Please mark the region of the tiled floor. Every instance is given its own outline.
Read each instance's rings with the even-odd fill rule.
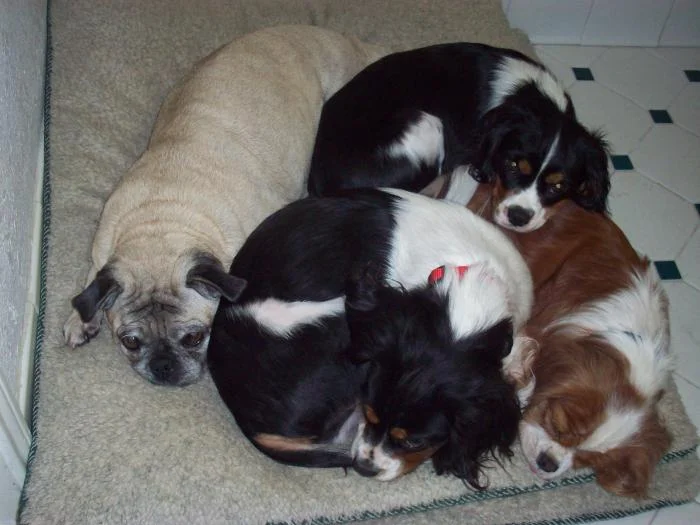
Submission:
[[[664,281],[671,303],[672,346],[677,356],[676,382],[692,421],[700,428],[700,48],[649,48],[540,45],[535,47],[541,59],[568,88],[579,118],[586,125],[604,130],[611,145],[614,166],[610,203],[613,219],[621,226],[635,247],[655,261]],[[700,523],[700,496],[694,503],[601,523],[633,525],[675,525]]]

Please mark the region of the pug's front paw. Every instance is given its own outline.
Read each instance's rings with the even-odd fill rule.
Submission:
[[[63,331],[65,343],[73,349],[86,343],[96,336],[99,331],[100,327],[99,321],[92,320],[88,323],[83,322],[78,312],[74,310],[69,317],[64,325]]]

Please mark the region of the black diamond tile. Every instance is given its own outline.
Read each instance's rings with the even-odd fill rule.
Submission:
[[[669,124],[673,122],[669,113],[665,110],[648,110],[654,123],[661,124]]]
[[[575,67],[572,68],[574,76],[577,80],[584,81],[593,81],[594,79],[592,72],[589,68],[579,68]]]
[[[655,261],[654,263],[661,279],[664,280],[678,280],[682,278],[679,270],[675,262],[670,260],[668,261]]]
[[[611,161],[615,170],[633,170],[633,166],[630,157],[627,155],[611,155]]]
[[[700,70],[686,70],[684,71],[687,77],[690,82],[700,82]]]

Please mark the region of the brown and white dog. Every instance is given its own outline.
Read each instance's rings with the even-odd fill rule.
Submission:
[[[621,230],[606,215],[585,210],[569,200],[563,200],[549,209],[551,216],[540,229],[526,233],[506,232],[524,257],[532,273],[535,290],[535,306],[524,332],[540,345],[534,362],[530,384],[523,380],[521,394],[526,401],[520,432],[521,447],[533,472],[543,479],[552,479],[572,468],[592,467],[600,486],[617,495],[640,498],[646,495],[656,465],[670,445],[671,439],[660,418],[657,406],[673,367],[669,347],[668,299],[654,270],[648,259],[637,254]],[[481,184],[468,206],[489,218],[499,203],[500,188]]]

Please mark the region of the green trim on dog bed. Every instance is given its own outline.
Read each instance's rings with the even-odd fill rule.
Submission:
[[[50,138],[51,108],[51,83],[52,61],[53,54],[51,36],[51,0],[47,0],[46,13],[45,72],[44,76],[43,133],[43,153],[44,157],[41,207],[41,236],[39,284],[39,297],[37,317],[34,336],[32,377],[30,426],[31,440],[27,461],[26,474],[18,506],[17,516],[18,522],[27,501],[27,490],[37,449],[37,427],[39,400],[39,384],[41,373],[41,359],[44,337],[44,321],[46,305],[46,275],[49,247],[49,238],[51,223],[51,191],[50,168]]]

